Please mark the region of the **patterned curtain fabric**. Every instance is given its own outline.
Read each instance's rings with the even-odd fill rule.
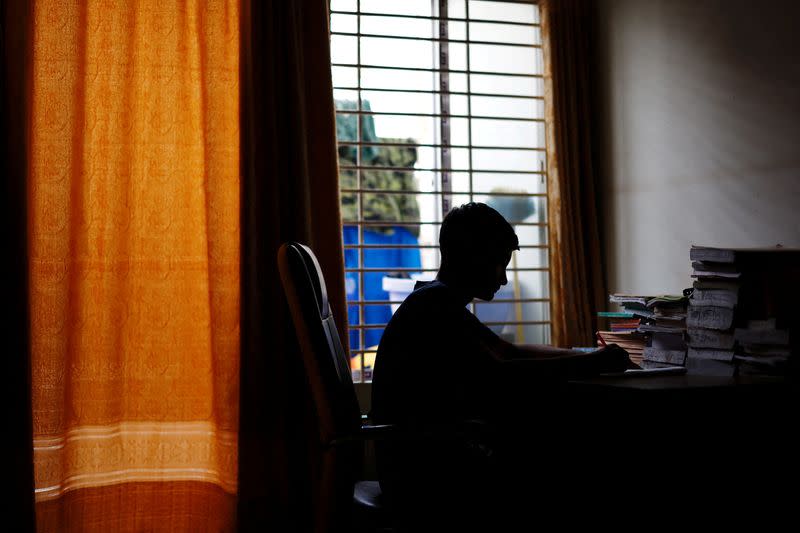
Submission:
[[[39,531],[164,531],[229,530],[235,527],[239,385],[240,280],[239,207],[239,4],[238,0],[140,1],[48,1],[32,2],[30,77],[30,148],[27,191],[34,464],[37,522]]]
[[[593,333],[596,329],[596,312],[605,307],[606,295],[599,234],[598,210],[592,156],[590,101],[590,68],[591,62],[589,41],[591,4],[588,0],[543,0],[541,4],[545,70],[545,119],[550,126],[547,133],[549,239],[550,249],[552,343],[561,346],[591,346],[595,344]]]

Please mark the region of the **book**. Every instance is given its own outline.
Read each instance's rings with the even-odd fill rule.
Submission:
[[[687,336],[689,347],[727,349],[732,350],[735,342],[733,332],[702,328],[687,327]]]
[[[617,293],[609,295],[609,302],[615,303],[623,305],[628,304],[628,305],[639,306],[645,307],[647,303],[651,296],[633,295]]]
[[[693,288],[696,289],[723,290],[732,291],[738,293],[740,286],[740,282],[733,280],[707,279],[702,278],[700,279],[696,279],[693,283]]]
[[[738,362],[746,362],[760,365],[771,366],[780,366],[786,363],[788,359],[788,355],[784,356],[746,355],[737,354],[733,358]]]
[[[643,360],[647,361],[665,363],[676,365],[683,365],[685,360],[686,352],[687,348],[682,329],[681,330],[668,332],[658,331],[653,332],[648,339],[647,346],[643,352]]]
[[[733,324],[734,313],[732,309],[726,307],[690,305],[688,309],[687,323],[687,327],[703,328],[721,330],[726,330],[731,328]]]
[[[686,342],[683,334],[683,330],[678,331],[658,332],[653,332],[648,340],[648,346],[659,349],[666,350],[686,350]]]
[[[738,266],[733,263],[717,263],[698,261],[693,261],[692,264],[693,272],[692,276],[698,278],[723,278],[736,279],[741,277],[741,272]]]
[[[685,306],[671,308],[657,307],[654,308],[654,317],[657,321],[659,319],[673,321],[685,321],[687,314]]]
[[[733,263],[737,257],[734,249],[729,249],[709,247],[692,245],[690,251],[690,260],[695,261],[705,261],[721,263]]]
[[[710,262],[694,261],[692,264],[692,268],[697,272],[718,272],[732,274],[740,273],[739,267],[735,264],[731,263],[714,263]]]
[[[722,263],[733,263],[745,256],[780,253],[790,254],[797,253],[797,249],[785,248],[781,245],[765,247],[743,248],[724,248],[692,245],[690,249],[690,260],[695,261]]]
[[[637,329],[638,331],[646,333],[661,333],[682,334],[685,330],[685,322],[677,321],[673,323],[667,322],[668,323],[640,324]]]
[[[682,295],[659,295],[651,298],[646,302],[647,307],[666,307],[685,306],[688,300],[686,296],[681,294]]]
[[[640,319],[635,318],[633,319],[629,319],[621,320],[615,319],[610,321],[609,325],[609,329],[613,332],[626,332],[635,331],[640,327],[641,323]]]
[[[643,361],[666,363],[674,365],[683,365],[686,357],[686,350],[667,350],[650,347],[645,347],[643,354]]]
[[[656,316],[654,312],[645,308],[637,309],[632,307],[631,311],[635,317],[636,316],[648,319],[655,319]]]
[[[741,277],[741,273],[736,272],[708,271],[699,271],[695,270],[692,274],[692,277],[697,278],[710,278],[737,279]]]
[[[736,328],[734,332],[734,339],[741,344],[759,344],[789,346],[789,331],[777,329],[762,329],[749,327],[747,328]]]
[[[728,350],[702,348],[688,347],[687,358],[707,360],[724,361],[729,363],[734,360],[734,352],[732,349]]]
[[[797,374],[800,369],[795,352],[800,351],[800,249],[790,249],[779,246],[764,248],[718,248],[693,246],[690,252],[695,280],[689,304],[687,320],[687,336],[688,346],[686,365],[697,373],[730,375],[731,366],[741,375],[778,375]]]
[[[737,303],[738,299],[738,291],[711,289],[695,289],[692,294],[691,299],[692,305],[706,306],[725,307],[733,309]]]

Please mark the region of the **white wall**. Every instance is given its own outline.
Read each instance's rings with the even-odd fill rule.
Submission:
[[[800,39],[800,1],[597,0],[596,45],[599,56],[596,65],[597,129],[601,162],[604,244],[607,254],[609,291],[649,293],[675,292],[691,285],[688,251],[691,243],[718,246],[800,246]]]

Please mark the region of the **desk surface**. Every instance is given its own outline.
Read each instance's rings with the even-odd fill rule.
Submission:
[[[685,389],[707,389],[725,387],[789,386],[790,382],[786,378],[765,376],[720,377],[686,374],[682,375],[649,375],[614,377],[598,377],[580,380],[574,380],[569,382],[570,387],[605,389],[628,389],[646,391],[651,391]]]

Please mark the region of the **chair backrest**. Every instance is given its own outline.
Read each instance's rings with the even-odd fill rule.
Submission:
[[[279,249],[278,260],[279,271],[298,339],[318,418],[321,444],[325,447],[334,439],[351,434],[360,427],[360,412],[350,370],[349,359],[343,348],[330,308],[325,281],[316,257],[308,247],[298,242],[284,243]]]

